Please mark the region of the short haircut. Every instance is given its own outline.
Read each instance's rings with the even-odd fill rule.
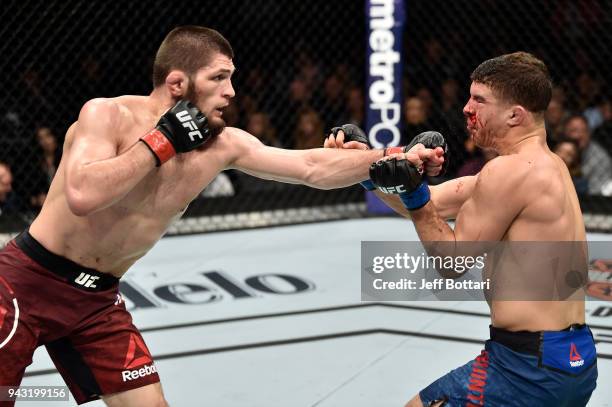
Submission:
[[[170,72],[175,69],[183,71],[190,76],[194,75],[199,69],[206,66],[210,63],[212,56],[216,53],[220,53],[231,59],[234,57],[233,49],[227,39],[217,31],[209,28],[198,26],[179,26],[170,31],[161,44],[156,54],[153,66],[153,87],[161,86]]]
[[[527,52],[515,52],[487,60],[480,64],[471,74],[471,80],[489,86],[497,97],[511,104],[519,104],[532,113],[542,114],[547,108],[552,96],[552,82],[547,68],[544,62]]]
[[[563,124],[563,128],[565,128],[571,121],[576,120],[581,120],[588,128],[588,121],[586,117],[582,114],[578,112],[573,112],[564,120]]]
[[[569,138],[565,136],[562,136],[559,140],[555,141],[553,148],[553,151],[556,151],[557,147],[562,144],[564,143],[568,143],[572,145],[576,148],[577,151],[581,151],[578,143],[576,140]]]

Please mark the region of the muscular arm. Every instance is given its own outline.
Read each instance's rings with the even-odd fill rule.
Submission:
[[[155,167],[155,159],[147,147],[142,143],[138,142],[118,156],[120,111],[118,106],[112,100],[96,99],[85,104],[81,111],[74,132],[66,143],[65,154],[67,159],[65,175],[66,197],[70,210],[78,216],[84,216],[111,206],[133,189],[143,177]]]
[[[423,243],[429,255],[444,256],[473,256],[480,255],[486,246],[480,245],[455,245],[456,242],[485,242],[498,241],[502,239],[513,220],[524,207],[524,196],[520,193],[522,178],[528,175],[521,170],[517,170],[510,159],[500,157],[489,162],[475,178],[472,194],[465,201],[458,212],[454,231],[439,213],[434,202],[430,201],[424,207],[410,212],[420,239]],[[463,275],[451,269],[438,269],[439,273],[446,278],[457,278]],[[435,242],[450,242],[449,246]]]
[[[454,230],[447,224],[431,201],[422,208],[411,212],[412,217],[421,240],[425,242],[432,241],[445,241],[449,242],[468,241],[499,241],[503,237],[513,220],[524,207],[525,195],[519,192],[527,187],[520,185],[528,176],[525,169],[517,168],[511,157],[498,157],[488,163],[477,177],[471,196],[464,203],[458,213]]]
[[[236,152],[235,158],[229,163],[229,168],[235,168],[257,177],[267,179],[289,183],[298,183],[321,189],[332,189],[352,185],[368,178],[368,172],[370,164],[383,156],[383,150],[371,150],[367,151],[353,150],[337,150],[320,148],[305,150],[287,150],[265,146],[257,139],[248,133],[238,129],[231,128],[226,130],[231,133],[230,141]]]
[[[467,176],[450,180],[435,186],[430,186],[431,200],[439,216],[443,219],[456,219],[460,209],[465,202],[469,199],[473,192],[476,184],[477,176]],[[375,193],[385,204],[404,217],[410,218],[411,214],[396,195],[382,193],[376,189]]]

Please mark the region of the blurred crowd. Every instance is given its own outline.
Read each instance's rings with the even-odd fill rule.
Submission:
[[[333,126],[349,122],[363,127],[365,118],[365,97],[361,79],[347,63],[326,65],[303,51],[295,59],[292,69],[282,77],[257,66],[239,74],[236,96],[223,114],[228,126],[243,128],[269,146],[299,149],[321,147],[324,135]],[[34,69],[26,69],[19,79],[27,104],[0,103],[0,121],[0,210],[2,214],[35,213],[40,209],[61,157],[63,135],[68,125],[75,120],[80,105],[89,98],[106,94],[96,61],[89,57],[82,61],[82,74],[87,86],[78,96],[58,108],[50,102],[39,72]],[[602,80],[589,71],[585,71],[556,85],[545,116],[548,140],[551,148],[567,164],[579,194],[612,196],[612,109],[609,92]],[[469,80],[448,74],[440,44],[435,41],[427,45],[423,64],[439,81],[414,81],[414,74],[408,73],[403,84],[404,142],[424,130],[438,130],[447,137],[452,157],[447,177],[476,174],[487,161],[495,157],[495,152],[479,150],[466,135],[462,108],[468,96]],[[235,192],[232,184],[233,174],[223,175],[205,192],[206,196],[231,195]]]

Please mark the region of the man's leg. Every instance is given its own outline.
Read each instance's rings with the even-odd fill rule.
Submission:
[[[112,407],[169,407],[163,395],[161,384],[158,382],[134,389],[109,395],[104,395],[101,397],[107,406]]]
[[[107,403],[119,403],[108,405],[127,406],[158,406],[165,406],[156,366],[142,337],[134,325],[123,303],[117,302],[114,306],[111,301],[111,306],[90,317],[86,323],[69,336],[46,344],[49,354],[79,405],[99,398],[108,399]]]
[[[419,394],[417,394],[404,406],[407,407],[425,407],[422,402]],[[434,403],[429,406],[426,407],[440,407],[444,406],[445,401],[442,401]]]
[[[20,384],[27,366],[31,364],[33,354],[37,346],[39,332],[36,323],[31,323],[27,313],[28,307],[23,307],[22,299],[25,295],[21,292],[17,292],[9,281],[9,277],[5,269],[0,265],[0,386],[7,386],[18,388]],[[14,406],[14,401],[8,401],[8,390],[5,388],[1,395],[0,402],[0,407],[10,407]]]
[[[457,406],[478,405],[482,405],[484,401],[484,395],[482,394],[490,378],[487,370],[489,363],[489,359],[487,352],[483,350],[480,355],[473,360],[449,372],[436,380],[418,393],[404,407],[442,407],[448,405]],[[498,404],[493,403],[493,405],[502,405]]]

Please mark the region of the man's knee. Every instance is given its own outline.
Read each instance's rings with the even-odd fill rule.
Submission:
[[[168,404],[163,395],[160,383],[155,383],[134,389],[118,393],[102,396],[103,400],[108,407],[168,407]]]
[[[421,401],[419,394],[418,394],[412,398],[405,406],[406,407],[424,407],[422,402]]]

